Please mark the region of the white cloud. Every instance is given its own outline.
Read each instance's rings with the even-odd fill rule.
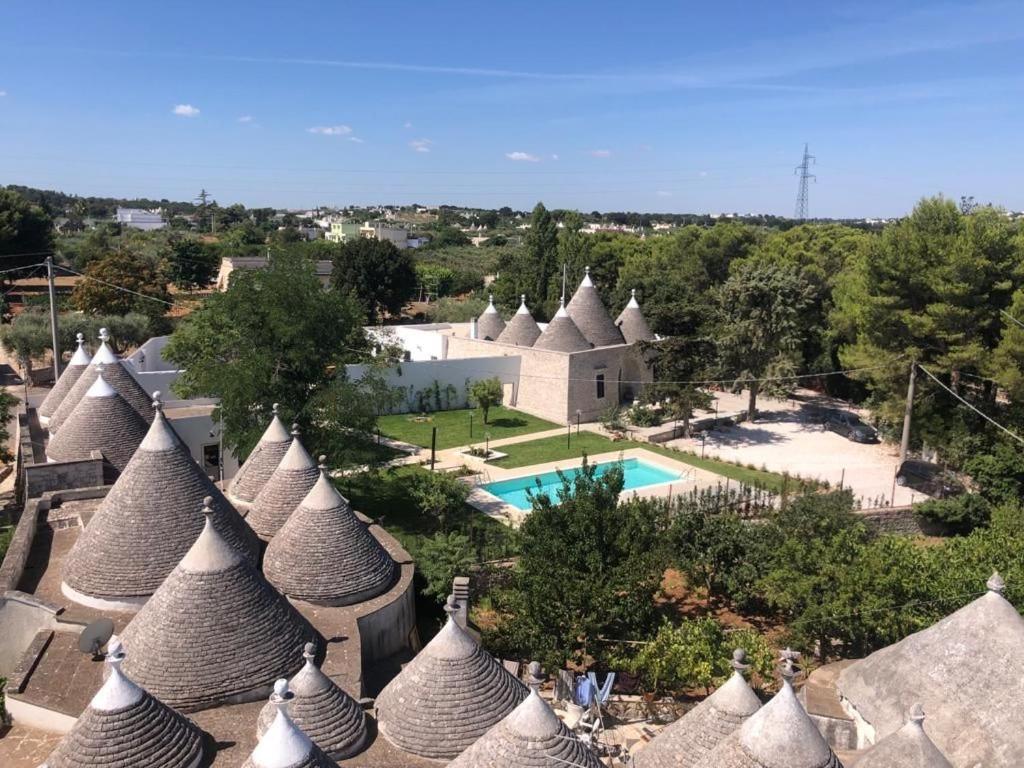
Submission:
[[[527,152],[517,151],[505,153],[505,157],[512,161],[530,162],[535,163],[540,162],[540,158]]]
[[[351,142],[360,144],[365,143],[363,139],[355,136],[351,136],[347,138]]]
[[[418,139],[409,142],[409,146],[415,151],[421,153],[429,153],[431,150],[432,140],[424,138]]]
[[[672,196],[672,192],[668,191],[660,190],[656,192],[656,195],[660,197],[670,197]]]
[[[410,121],[406,121],[403,126],[403,128],[408,129],[406,130],[411,129],[414,127],[412,123]]]
[[[611,156],[612,152],[607,149],[597,149],[589,151],[589,154],[594,157],[599,158],[607,158]]]
[[[559,160],[559,155],[557,154],[552,154],[551,157],[551,159],[556,161]]]
[[[254,117],[250,115],[243,115],[238,118],[239,123],[249,124],[254,122]]]
[[[306,129],[309,133],[328,136],[346,136],[352,133],[352,128],[347,125],[340,124],[331,126],[317,126]]]
[[[185,117],[197,117],[200,113],[200,109],[190,104],[178,104],[173,107],[172,111],[174,115]]]
[[[0,97],[4,97],[8,94],[7,93],[5,90],[0,90]]]
[[[703,170],[699,172],[699,176],[702,178],[706,177],[708,176],[708,172]]]

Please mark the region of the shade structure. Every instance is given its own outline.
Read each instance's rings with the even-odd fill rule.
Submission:
[[[311,642],[304,648],[305,666],[289,681],[279,680],[275,685],[275,695],[260,713],[257,733],[261,738],[275,720],[278,708],[283,705],[291,720],[325,753],[333,759],[345,759],[361,751],[366,745],[368,738],[365,714],[358,703],[324,674],[314,663],[315,647]]]
[[[127,673],[166,703],[181,710],[193,710],[233,701],[249,701],[265,697],[277,678],[290,676],[303,666],[302,648],[305,642],[322,639],[300,614],[265,579],[257,569],[222,537],[212,522],[213,510],[206,506],[203,531],[183,559],[124,629],[123,639],[132,652],[125,665]]]
[[[261,736],[257,745],[247,760],[243,763],[242,768],[338,768],[337,764],[312,742],[310,738],[292,721],[283,705],[284,701],[276,691],[271,697],[271,702],[276,708],[274,719]],[[280,680],[285,690],[288,682]]]
[[[272,475],[285,455],[292,440],[292,436],[279,417],[278,412],[278,404],[274,402],[272,419],[256,446],[239,469],[228,488],[228,497],[235,502],[251,503]]]
[[[1024,765],[1024,735],[1020,728],[1020,703],[1024,695],[1024,619],[1003,595],[1006,586],[999,574],[992,574],[984,594],[937,623],[842,669],[836,684],[846,704],[882,739],[904,727],[906,708],[917,701],[928,714],[928,733],[939,749],[956,766],[984,765],[988,768],[1006,768]]]
[[[953,768],[953,766],[924,731],[925,712],[919,704],[915,704],[909,712],[907,722],[901,729],[883,739],[857,761],[856,768]]]
[[[522,295],[520,307],[499,335],[496,340],[501,343],[527,347],[532,347],[541,334],[539,327],[527,308],[525,301],[525,295]]]
[[[636,297],[636,292],[634,288],[631,292],[631,298],[614,323],[619,329],[626,343],[631,344],[641,341],[651,341],[656,338],[646,321]]]
[[[69,363],[37,409],[37,415],[42,426],[47,426],[51,416],[91,362],[91,357],[84,345],[84,334],[77,333],[77,348]]]
[[[634,755],[634,765],[638,768],[701,768],[708,758],[709,753],[735,731],[761,707],[761,702],[746,682],[742,672],[747,668],[743,652],[738,649],[733,658],[734,672],[726,682],[701,703],[664,729],[645,747]]]
[[[564,301],[554,317],[548,324],[534,344],[534,348],[569,353],[590,349],[592,345],[588,342],[566,311]]]
[[[564,725],[534,689],[510,714],[489,730],[459,756],[449,764],[449,768],[562,768],[567,765],[582,768],[602,768],[602,764],[589,749]]]
[[[350,504],[336,489],[327,475],[325,467],[321,466],[319,477],[313,487],[268,544],[263,565],[265,576],[276,588],[291,598],[324,605],[346,605],[365,601],[385,592],[393,582],[397,568],[393,559],[353,511]]]
[[[479,339],[493,341],[498,339],[506,325],[494,304],[492,293],[489,297],[488,306],[478,318],[477,327],[477,334]]]
[[[784,655],[786,666],[783,672],[783,683],[778,693],[708,754],[705,762],[701,764],[707,768],[842,768],[842,765],[797,699],[791,683],[795,670],[791,663],[796,654]]]
[[[135,611],[154,592],[190,549],[204,528],[204,517],[199,511],[205,504],[213,510],[212,523],[224,539],[252,563],[256,563],[259,543],[249,527],[193,459],[168,423],[158,401],[153,403],[156,415],[144,439],[75,543],[64,562],[62,590],[68,598],[94,607]]]
[[[625,343],[623,336],[610,317],[592,281],[587,267],[584,277],[566,308],[569,315],[585,338],[595,347],[606,346]]]
[[[257,495],[250,507],[246,520],[261,540],[268,541],[278,532],[315,484],[320,474],[318,467],[301,443],[297,425],[293,425],[292,440],[282,460]]]
[[[428,758],[450,760],[457,756],[519,705],[528,693],[526,687],[485,651],[455,622],[453,615],[457,608],[454,597],[450,596],[446,607],[449,617],[444,627],[384,689],[375,701],[379,731],[390,742],[404,751]]]
[[[109,336],[104,328],[100,332],[101,343],[87,368],[82,373],[52,414],[47,425],[51,433],[58,431],[91,386],[102,367],[105,379],[147,423],[152,419],[151,396],[146,393],[126,367],[126,363],[113,353],[109,345]]]
[[[128,678],[120,667],[125,655],[120,642],[115,635],[109,642],[106,662],[109,672],[106,680],[70,730],[61,740],[42,768],[120,768],[130,766],[145,766],[149,768],[196,768],[209,764],[204,752],[202,731],[189,720],[155,698]]]
[[[122,471],[145,437],[148,425],[107,381],[104,375],[97,373],[96,377],[83,398],[71,413],[59,432],[51,436],[46,448],[47,458],[53,461],[68,461],[89,459],[93,451],[99,451],[103,456],[108,476],[112,478]]]

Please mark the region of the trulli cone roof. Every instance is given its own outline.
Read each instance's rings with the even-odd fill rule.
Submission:
[[[583,335],[566,311],[564,302],[554,317],[548,324],[534,344],[533,348],[570,353],[590,349],[591,345]]]
[[[901,729],[881,740],[856,762],[857,768],[954,768],[925,732],[923,726],[924,712],[920,705],[915,705],[909,714],[907,722]]]
[[[539,337],[541,332],[537,324],[527,308],[524,294],[521,298],[521,304],[519,308],[496,339],[499,342],[519,346],[531,347]]]
[[[625,343],[622,334],[612,321],[589,275],[589,266],[585,276],[566,308],[569,315],[585,338],[596,347],[606,346]]]
[[[117,766],[144,766],[148,768],[196,768],[204,763],[203,734],[192,722],[155,698],[130,680],[120,668],[123,655],[116,635],[107,645],[111,650],[107,658],[109,676],[70,730],[61,740],[42,768],[113,768]]]
[[[393,559],[351,509],[349,502],[338,492],[322,468],[319,477],[313,487],[271,540],[265,553],[263,569],[268,580],[278,589],[291,598],[326,605],[345,605],[362,602],[385,592],[392,583],[396,569]]]
[[[314,646],[308,643],[303,653],[306,659],[304,667],[289,681],[279,680],[275,687],[275,695],[260,713],[257,734],[262,737],[275,719],[280,701],[283,696],[285,710],[295,724],[321,749],[333,759],[345,759],[364,749],[368,738],[365,714],[358,703],[340,688],[314,664]]]
[[[635,768],[702,768],[710,752],[736,730],[761,707],[761,702],[750,688],[741,672],[742,658],[734,657],[736,670],[726,683],[693,709],[661,731],[652,741],[634,756]]]
[[[298,430],[294,427],[292,440],[279,464],[253,501],[246,520],[261,540],[268,541],[278,532],[315,484],[320,474],[319,469],[298,438]]]
[[[71,413],[59,432],[52,434],[46,448],[47,457],[54,461],[68,461],[89,458],[92,451],[100,451],[108,464],[118,472],[122,471],[145,437],[148,425],[113,387],[106,380],[105,375],[97,375],[83,398]],[[84,373],[79,383],[87,378]]]
[[[957,766],[983,765],[987,768],[1006,768],[1024,765],[1024,742],[1020,727],[1021,702],[1024,698],[1024,619],[1002,593],[1006,586],[997,573],[988,582],[988,592],[931,626],[846,667],[840,674],[836,685],[850,707],[874,729],[879,740],[903,728],[905,713],[911,704],[919,702],[928,714],[928,731],[938,748]]]
[[[252,502],[281,462],[292,440],[292,436],[279,417],[277,403],[273,407],[273,415],[270,423],[255,447],[234,477],[228,490],[228,496],[244,502]]]
[[[102,366],[104,378],[147,423],[152,419],[151,398],[143,389],[125,366],[125,362],[112,352],[108,344],[109,338],[103,329],[101,333],[102,341],[91,361],[90,365],[82,373],[52,414],[47,425],[51,433],[58,430],[94,382]]]
[[[510,714],[489,730],[459,756],[449,764],[449,768],[562,768],[567,765],[582,768],[602,768],[602,764],[586,746],[564,725],[534,689]]]
[[[772,699],[751,716],[736,730],[711,751],[703,765],[707,768],[842,768],[842,765],[798,700],[790,682],[794,668],[789,664],[784,672],[782,687]]]
[[[291,719],[283,707],[277,706],[278,697],[272,694],[271,701],[277,710],[271,723],[262,734],[256,747],[248,759],[243,763],[242,768],[338,768],[337,764],[318,747],[310,739]]]
[[[124,629],[123,639],[132,652],[125,666],[134,679],[171,706],[188,710],[206,708],[230,699],[246,701],[263,697],[278,678],[291,675],[303,666],[301,650],[305,642],[320,639],[314,629],[265,579],[259,571],[220,535],[212,522],[212,510],[206,509],[207,518],[202,532],[183,559]]]
[[[627,343],[632,344],[638,341],[650,341],[656,338],[647,323],[636,299],[635,290],[633,290],[629,301],[615,322]]]
[[[383,690],[376,700],[378,729],[390,742],[406,752],[433,759],[453,759],[518,706],[528,693],[526,687],[483,649],[454,620],[455,600],[450,597],[448,606],[449,618],[444,627]]]
[[[84,338],[83,334],[78,334],[77,342],[78,346],[69,363],[37,409],[37,414],[44,427],[48,424],[49,417],[53,414],[61,402],[89,365],[91,358],[84,345]]]
[[[506,326],[504,321],[494,305],[493,295],[490,295],[488,306],[478,318],[477,327],[478,339],[496,341]]]
[[[72,548],[63,565],[64,593],[76,600],[76,593],[98,599],[115,601],[151,595],[182,559],[202,532],[204,521],[199,511],[207,502],[213,509],[212,522],[223,538],[254,564],[258,558],[258,543],[250,528],[182,445],[155,402],[156,416],[145,438]]]

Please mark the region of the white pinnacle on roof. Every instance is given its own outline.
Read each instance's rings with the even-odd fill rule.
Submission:
[[[161,391],[153,391],[154,420],[147,432],[146,436],[140,445],[140,449],[154,452],[171,450],[178,446],[180,442],[163,413],[163,405],[160,399]]]
[[[521,293],[521,303],[516,313],[517,314],[524,315],[522,314],[528,315],[530,314],[528,309],[526,305],[526,295]]]
[[[109,385],[103,377],[101,368],[101,372],[94,383],[90,387],[86,393],[86,397],[94,398],[109,397],[117,396],[117,392]]]
[[[290,470],[303,470],[317,467],[317,465],[299,440],[293,439],[278,468]],[[297,437],[299,432],[295,429],[292,433],[292,437]]]
[[[626,308],[629,309],[639,309],[640,307],[637,301],[636,296],[636,288],[631,289],[631,297],[627,303]]]
[[[91,361],[91,357],[84,346],[85,340],[83,333],[78,333],[76,336],[77,348],[69,362],[69,366],[79,366],[88,365]]]
[[[199,536],[179,564],[179,568],[190,573],[211,573],[223,571],[234,566],[243,560],[241,554],[224,539],[215,529],[212,522],[212,497],[205,497],[203,513],[205,517],[204,527]]]
[[[144,693],[139,687],[125,676],[121,669],[121,663],[124,659],[123,646],[118,635],[113,635],[107,643],[106,661],[109,672],[107,679],[91,700],[90,705],[93,709],[100,711],[115,711],[123,709],[137,702],[143,697]]]
[[[595,287],[591,279],[590,274],[590,267],[586,265],[585,270],[585,274],[583,279],[580,284],[580,287]]]
[[[242,768],[336,768],[336,763],[329,759],[291,719],[285,711],[285,704],[288,694],[288,684],[286,679],[278,679],[274,685],[274,691],[269,700],[277,706],[277,711],[272,723],[259,740],[258,744],[244,764]]]
[[[901,768],[954,768],[951,764],[925,732],[923,726],[926,714],[919,703],[915,703],[909,711],[906,724],[899,730],[883,739],[858,760],[857,768],[890,768],[895,765]]]
[[[68,365],[62,373],[37,409],[37,414],[42,426],[49,426],[50,418],[89,366],[91,358],[84,346],[84,334],[77,333],[77,340],[78,347],[70,360]]]
[[[110,338],[106,328],[101,328],[99,334],[101,341],[101,345],[93,357],[92,361],[94,365],[116,364],[120,361],[110,348],[108,344]]]
[[[493,294],[489,294],[489,299],[487,308],[484,311],[484,313],[489,314],[497,314],[497,310],[494,305]]]

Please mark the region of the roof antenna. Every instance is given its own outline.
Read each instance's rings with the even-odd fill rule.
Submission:
[[[564,303],[564,297],[566,294],[567,270],[567,263],[563,261],[563,270],[562,289],[561,294]]]

